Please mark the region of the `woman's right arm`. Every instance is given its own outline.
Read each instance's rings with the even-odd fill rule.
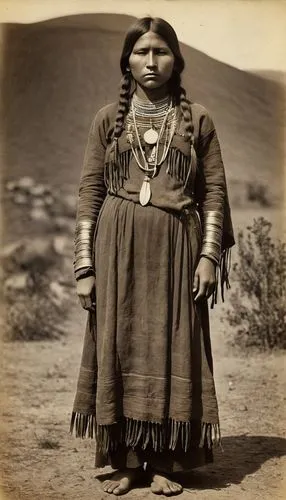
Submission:
[[[105,153],[107,144],[104,127],[102,109],[96,115],[91,125],[88,138],[80,181],[76,220],[75,237],[74,271],[77,282],[77,290],[82,306],[87,309],[91,307],[91,294],[93,290],[95,282],[95,273],[94,264],[92,260],[92,252],[94,233],[99,212],[106,195],[107,191],[104,180],[104,169]]]

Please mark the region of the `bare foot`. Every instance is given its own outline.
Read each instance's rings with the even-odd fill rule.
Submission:
[[[112,479],[107,480],[103,482],[103,491],[111,494],[118,495],[122,495],[128,492],[131,488],[134,483],[139,477],[142,473],[142,469],[140,467],[135,469],[127,469],[117,472],[113,474]]]
[[[181,493],[183,490],[182,486],[178,483],[175,482],[166,476],[160,473],[152,473],[152,477],[151,490],[153,493],[161,495],[163,494],[167,496],[177,495]]]

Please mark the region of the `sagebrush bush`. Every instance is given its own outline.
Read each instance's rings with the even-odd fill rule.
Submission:
[[[4,308],[5,324],[4,328],[5,338],[9,340],[44,340],[58,338],[63,332],[63,322],[67,314],[67,297],[58,285],[58,295],[51,285],[60,274],[63,266],[63,258],[57,255],[50,250],[40,255],[35,254],[32,242],[31,244],[32,250],[29,255],[30,248],[28,244],[25,248],[25,258],[23,259],[21,255],[17,253],[5,259],[2,266],[4,283],[8,277],[13,283],[13,277],[19,273],[28,274],[28,279],[26,285],[20,289],[4,287]]]
[[[247,226],[247,233],[239,232],[237,240],[238,250],[238,261],[233,266],[233,277],[237,284],[236,291],[230,295],[231,308],[227,312],[226,318],[230,325],[236,327],[236,341],[242,346],[255,346],[262,349],[286,348],[286,310],[285,306],[286,292],[286,244],[278,240],[274,242],[270,234],[272,223],[261,217],[254,221],[252,226]]]
[[[250,182],[246,184],[247,190],[247,200],[251,202],[255,202],[264,207],[272,206],[271,205],[269,191],[267,186],[258,182],[254,183]]]
[[[6,337],[10,340],[45,340],[58,338],[63,332],[61,325],[63,317],[63,310],[52,303],[48,296],[41,293],[31,293],[33,294],[23,296],[16,302],[7,309],[7,327]]]

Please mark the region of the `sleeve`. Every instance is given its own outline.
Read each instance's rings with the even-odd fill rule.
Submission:
[[[200,209],[202,217],[203,227],[203,239],[201,252],[201,256],[206,256],[218,264],[220,260],[224,214],[226,190],[226,185],[225,172],[219,143],[216,131],[213,122],[208,113],[204,113],[200,121],[200,131],[198,141],[198,164],[200,188]]]
[[[107,144],[102,111],[99,111],[92,122],[89,133],[84,158],[79,187],[79,193],[77,209],[75,233],[75,249],[74,268],[76,280],[95,273],[92,258],[92,252],[94,233],[99,212],[106,195],[107,191],[104,180],[104,169],[105,153]]]

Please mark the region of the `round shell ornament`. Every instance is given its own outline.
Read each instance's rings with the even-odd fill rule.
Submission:
[[[144,140],[147,144],[151,145],[155,145],[158,139],[158,132],[152,128],[149,128],[144,134]]]

